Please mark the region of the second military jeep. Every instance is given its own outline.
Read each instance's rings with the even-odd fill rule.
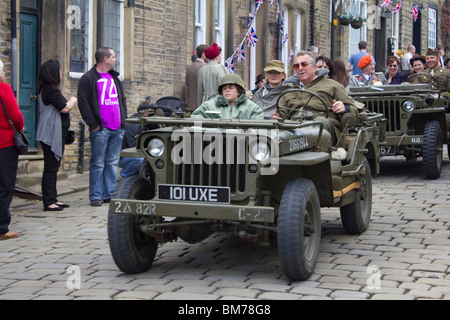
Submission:
[[[443,159],[443,145],[449,143],[450,133],[450,120],[447,103],[439,90],[434,89],[438,83],[430,74],[418,74],[413,77],[421,76],[431,78],[430,85],[425,83],[393,85],[350,87],[350,94],[354,100],[364,104],[365,108],[371,111],[384,114],[387,121],[386,126],[386,139],[380,146],[381,156],[403,156],[408,160],[415,160],[419,157],[423,158],[424,173],[427,179],[436,179],[440,177]]]
[[[379,121],[383,115],[369,114],[361,118],[349,114],[341,119],[344,130],[336,146],[331,145],[331,136],[318,121],[305,119],[272,121],[204,119],[200,120],[182,118],[142,117],[128,121],[141,124],[143,128],[149,123],[161,125],[159,129],[144,131],[138,136],[136,148],[122,151],[122,156],[145,158],[139,174],[120,181],[111,201],[108,217],[108,233],[110,248],[116,265],[125,273],[142,273],[151,267],[159,244],[175,241],[179,238],[189,243],[201,242],[215,232],[230,232],[257,245],[266,246],[277,245],[282,269],[291,280],[305,280],[313,273],[318,257],[321,238],[321,207],[339,207],[343,226],[349,234],[360,234],[366,230],[370,222],[372,201],[372,171],[378,172],[378,141],[380,134]],[[335,155],[336,149],[345,150],[343,154]]]

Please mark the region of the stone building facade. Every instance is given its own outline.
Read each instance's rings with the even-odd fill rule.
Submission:
[[[6,79],[16,92],[19,105],[26,118],[28,134],[33,142],[33,150],[29,156],[21,157],[21,173],[29,172],[29,161],[42,158],[39,147],[33,140],[36,128],[36,115],[37,109],[35,95],[37,71],[40,64],[50,59],[60,60],[63,77],[61,89],[66,97],[75,96],[79,77],[94,65],[94,54],[96,49],[102,46],[113,47],[119,59],[118,70],[122,76],[131,115],[140,103],[150,97],[153,102],[165,96],[176,96],[184,99],[185,70],[197,45],[218,43],[223,49],[224,62],[233,56],[235,72],[243,78],[249,89],[253,89],[256,76],[262,72],[267,61],[277,59],[285,62],[288,75],[292,75],[292,63],[288,64],[292,53],[316,45],[324,56],[347,58],[355,51],[358,41],[365,40],[369,43],[369,52],[375,55],[378,67],[382,68],[389,49],[396,53],[398,49],[405,50],[410,43],[418,44],[423,53],[427,47],[443,43],[439,31],[442,22],[440,18],[441,7],[446,0],[432,0],[422,3],[410,0],[404,0],[402,9],[395,16],[391,12],[396,0],[385,10],[380,9],[381,0],[273,0],[257,1],[251,0],[10,0],[0,3],[0,58],[5,63]],[[72,114],[72,127],[77,133],[76,143],[66,148],[62,171],[73,173],[88,169],[89,149],[88,132],[82,125],[80,113],[76,109]],[[361,15],[367,20],[359,30],[333,22],[333,11],[339,13],[350,11],[355,15]],[[249,13],[256,13],[252,25],[259,40],[254,47],[248,47],[245,37],[250,28],[248,24]],[[237,62],[235,53],[240,43],[244,43],[245,61]],[[414,24],[409,9],[416,4],[420,5],[419,19]]]

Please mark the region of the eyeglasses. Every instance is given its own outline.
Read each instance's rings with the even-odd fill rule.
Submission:
[[[294,69],[298,69],[300,66],[300,65],[305,68],[306,67],[309,65],[313,65],[312,64],[306,61],[302,61],[302,62],[299,63],[301,64],[295,64],[293,65]]]
[[[398,65],[388,65],[388,67],[393,68],[400,66]]]

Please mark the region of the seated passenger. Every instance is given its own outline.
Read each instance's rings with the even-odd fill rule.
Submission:
[[[232,74],[227,74],[220,81],[218,89],[219,96],[216,98],[205,102],[201,105],[192,113],[191,118],[197,118],[212,119],[216,118],[225,119],[237,119],[264,120],[264,114],[261,108],[256,104],[248,99],[243,81],[238,75]]]
[[[281,116],[286,119],[290,119],[296,115],[302,107],[306,107],[306,111],[310,111],[317,115],[316,120],[324,122],[324,128],[329,131],[332,136],[333,141],[337,141],[337,139],[340,135],[341,129],[340,117],[344,114],[350,112],[358,116],[358,111],[353,100],[349,97],[343,85],[332,79],[326,76],[326,72],[316,74],[315,69],[316,60],[313,55],[305,51],[300,51],[297,55],[294,62],[294,68],[302,88],[313,92],[319,95],[325,102],[328,107],[328,119],[325,118],[326,109],[322,102],[315,97],[305,93],[299,92],[293,92],[285,94],[281,99],[279,105],[295,110],[287,110],[280,108],[280,115],[276,114],[273,117],[278,120]]]
[[[263,111],[265,119],[272,119],[274,114],[276,110],[276,104],[278,99],[282,92],[292,87],[283,83],[286,79],[285,66],[283,62],[277,60],[273,60],[268,62],[266,68],[264,69],[266,76],[267,81],[260,89],[255,92],[252,101],[259,105]]]
[[[446,93],[449,83],[450,85],[450,70],[441,66],[439,62],[440,54],[438,50],[434,49],[428,49],[426,55],[426,64],[427,68],[424,72],[428,73],[436,79],[439,85],[439,90]]]
[[[369,86],[376,85],[374,86],[380,85],[387,84],[387,81],[382,73],[375,73],[375,64],[371,56],[372,55],[367,55],[362,58],[358,64],[358,67],[362,70],[362,74],[351,76],[351,82],[353,86]]]
[[[397,84],[401,84],[407,81],[408,75],[405,73],[399,71],[400,61],[397,57],[393,56],[388,56],[387,61],[388,73],[385,75],[387,80],[387,84],[393,85]]]

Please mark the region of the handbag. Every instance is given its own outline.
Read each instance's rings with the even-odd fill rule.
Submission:
[[[20,155],[28,154],[28,150],[29,142],[25,135],[21,132],[18,132],[14,125],[13,121],[11,119],[8,114],[1,98],[0,97],[0,102],[7,117],[9,122],[11,125],[14,131],[14,133],[13,137],[14,143]]]
[[[65,145],[69,145],[73,143],[75,140],[75,131],[74,131],[70,129],[69,128],[68,134],[65,141]]]

